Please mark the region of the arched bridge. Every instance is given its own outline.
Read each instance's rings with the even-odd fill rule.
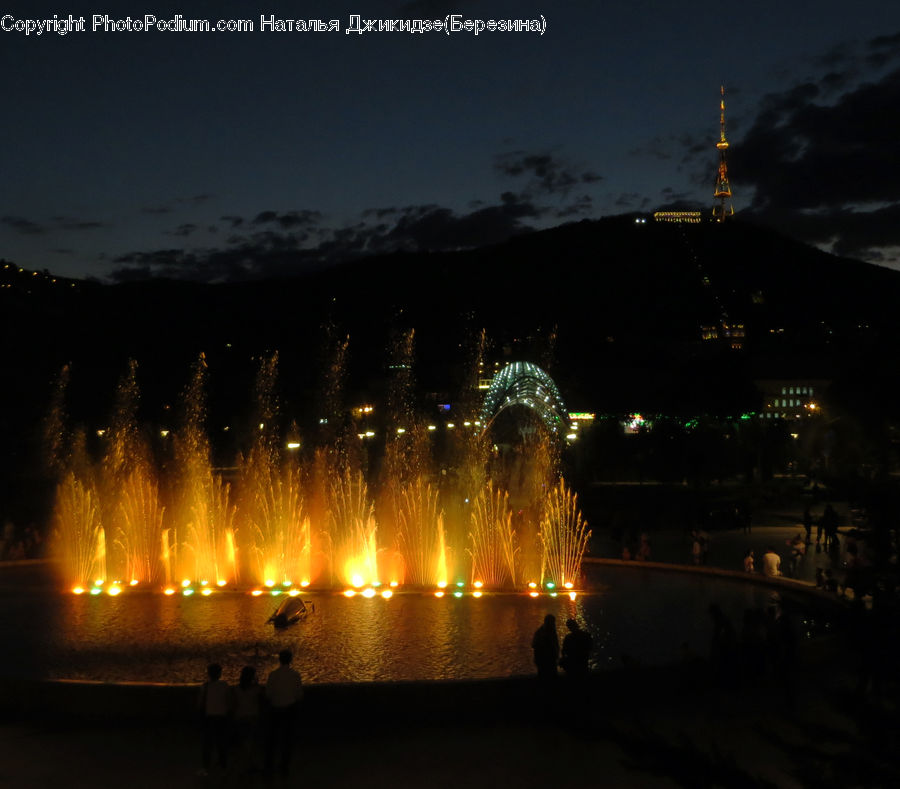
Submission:
[[[529,362],[513,362],[504,367],[494,378],[485,398],[481,412],[481,421],[486,431],[492,422],[506,409],[516,405],[524,405],[536,413],[550,432],[560,434],[567,425],[567,412],[557,387],[551,377],[541,368]]]

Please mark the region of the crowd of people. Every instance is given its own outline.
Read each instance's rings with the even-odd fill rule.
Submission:
[[[0,561],[17,561],[38,558],[42,555],[43,539],[39,530],[31,524],[22,529],[18,529],[11,521],[6,521],[0,531]]]

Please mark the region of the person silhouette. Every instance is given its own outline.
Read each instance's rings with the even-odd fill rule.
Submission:
[[[231,692],[227,683],[221,679],[222,667],[216,663],[210,663],[207,668],[207,680],[201,687],[198,703],[202,713],[202,767],[198,774],[207,776],[212,760],[213,749],[215,750],[219,767],[224,769],[227,763],[228,727],[231,704]]]
[[[557,664],[559,659],[560,647],[555,622],[555,617],[551,614],[547,614],[542,624],[535,633],[532,640],[532,647],[534,655],[534,661],[537,668],[538,678],[544,681],[553,680],[557,675]]]
[[[586,679],[589,673],[589,661],[592,644],[592,639],[589,633],[581,629],[577,620],[569,618],[565,623],[569,631],[563,639],[562,652],[560,663],[568,678],[575,680],[581,680]]]
[[[283,777],[288,775],[292,755],[294,727],[299,714],[299,708],[303,695],[302,681],[299,673],[291,667],[293,655],[289,649],[284,649],[279,654],[279,667],[272,671],[267,678],[265,693],[269,706],[269,724],[266,753],[266,772],[271,774],[277,750],[279,757],[279,768]]]

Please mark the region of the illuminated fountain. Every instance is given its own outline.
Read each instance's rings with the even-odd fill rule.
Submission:
[[[509,491],[488,472],[486,443],[479,428],[460,432],[461,459],[455,484],[443,484],[431,456],[429,430],[407,412],[404,429],[395,429],[387,445],[383,476],[373,485],[353,459],[353,451],[336,451],[337,440],[306,455],[284,449],[285,437],[279,434],[274,388],[277,355],[264,361],[257,380],[255,434],[249,450],[237,459],[237,474],[230,482],[214,471],[206,425],[206,364],[202,356],[184,393],[184,417],[167,441],[168,463],[155,458],[136,418],[138,397],[134,363],[119,385],[111,426],[103,435],[103,456],[92,460],[75,439],[62,463],[54,511],[55,548],[67,588],[83,591],[138,586],[188,594],[198,587],[205,596],[220,587],[293,591],[298,587],[357,589],[369,596],[397,587],[438,590],[459,585],[486,591],[576,586],[590,533],[565,482],[553,474],[549,438],[535,451],[536,478],[518,488],[515,495],[531,499],[515,518]],[[393,396],[397,403],[409,398],[402,392]]]

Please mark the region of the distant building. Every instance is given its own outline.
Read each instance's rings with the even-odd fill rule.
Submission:
[[[727,345],[733,350],[741,350],[746,336],[746,332],[744,324],[740,323],[732,323],[723,321],[717,324],[706,325],[702,326],[700,331],[701,339],[706,342],[720,342]]]
[[[693,224],[702,222],[702,213],[699,211],[656,211],[653,216],[655,222],[678,223],[689,223]]]
[[[821,399],[831,382],[824,379],[764,379],[755,382],[763,397],[763,407],[759,417],[767,419],[798,419],[814,416],[821,412]]]

